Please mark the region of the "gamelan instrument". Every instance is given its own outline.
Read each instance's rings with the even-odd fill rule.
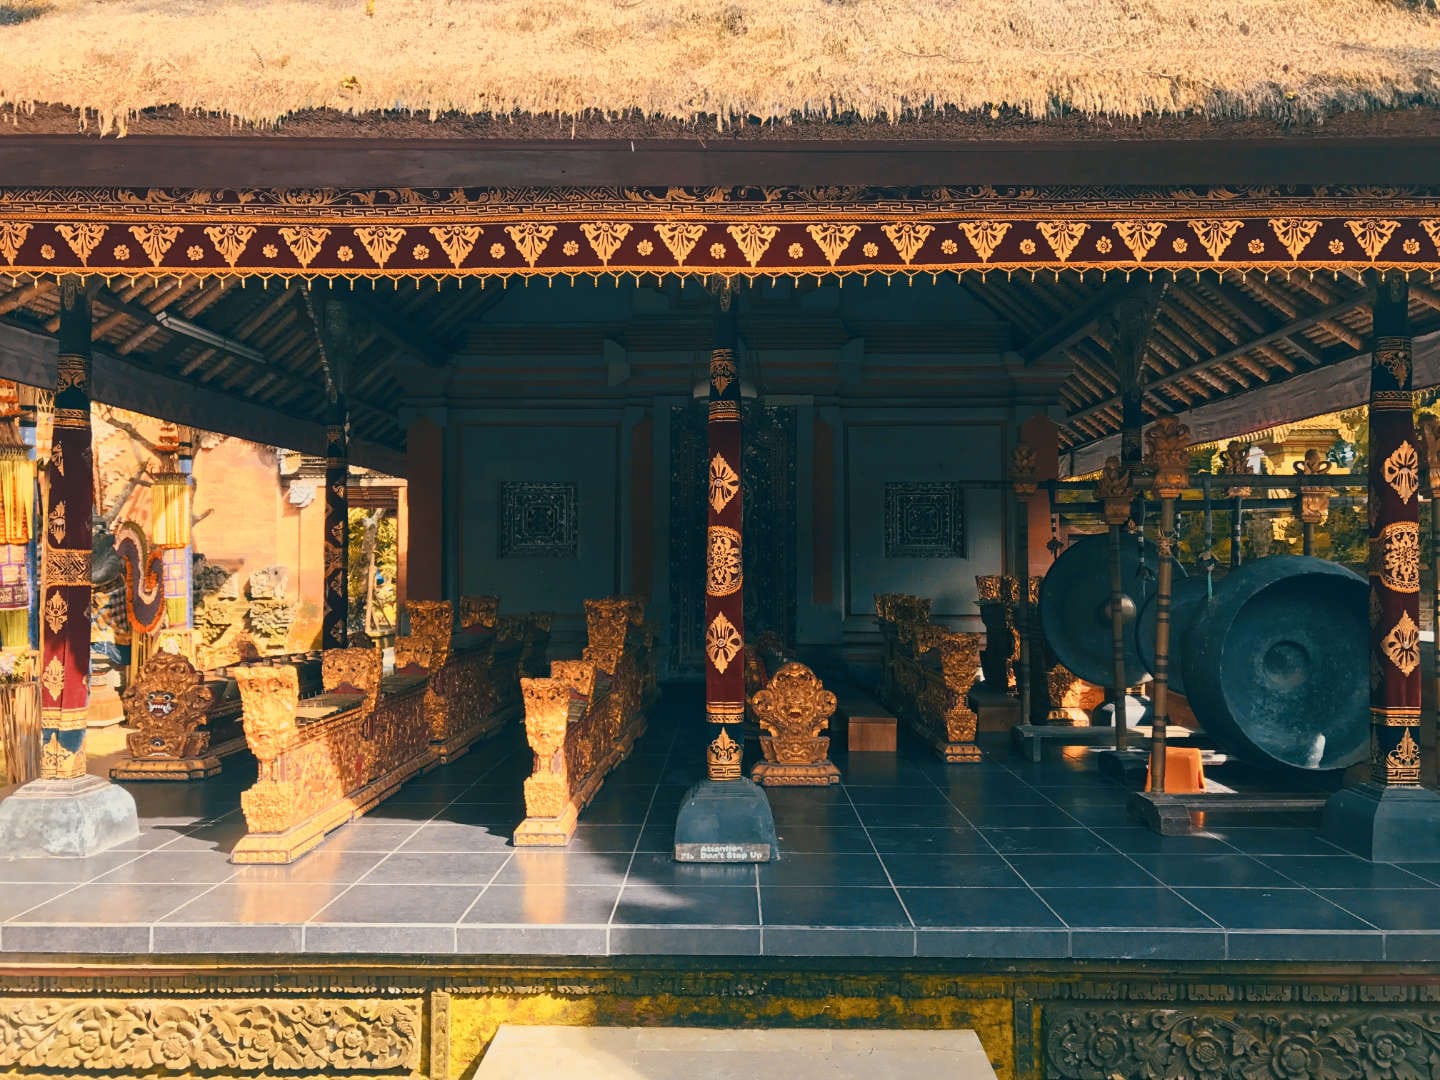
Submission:
[[[1040,624],[1046,642],[1056,659],[1079,678],[1104,687],[1113,680],[1112,660],[1110,545],[1108,536],[1092,536],[1076,540],[1056,559],[1041,583],[1039,599]],[[1125,590],[1122,608],[1131,618],[1154,593],[1153,569],[1158,565],[1158,552],[1151,542],[1136,543],[1133,537],[1126,537],[1121,552],[1121,567]],[[1125,672],[1127,685],[1134,686],[1145,679],[1150,670],[1136,648],[1133,634],[1126,634]]]

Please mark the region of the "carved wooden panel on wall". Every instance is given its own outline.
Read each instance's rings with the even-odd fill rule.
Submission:
[[[499,554],[501,558],[525,557],[576,558],[578,550],[577,484],[569,482],[502,481],[500,485],[500,521]]]
[[[885,487],[884,540],[886,558],[963,558],[965,554],[965,537],[963,491],[959,482],[949,481],[929,482],[886,482]]]

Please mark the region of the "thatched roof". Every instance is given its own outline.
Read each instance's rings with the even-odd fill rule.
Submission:
[[[299,111],[487,116],[639,116],[724,126],[739,118],[851,117],[869,121],[956,110],[986,116],[1165,116],[1309,118],[1342,111],[1440,104],[1440,17],[1432,9],[1391,0],[1229,0],[1209,3],[1145,0],[786,0],[231,0],[58,0],[0,4],[0,106],[61,106],[86,111],[105,130],[121,130],[142,110],[173,106],[267,126]]]

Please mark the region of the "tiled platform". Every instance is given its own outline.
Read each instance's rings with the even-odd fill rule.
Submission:
[[[904,739],[899,754],[835,754],[846,782],[830,789],[771,791],[784,858],[766,867],[679,865],[669,857],[676,808],[702,767],[705,732],[694,694],[673,689],[657,709],[648,734],[587,811],[569,850],[515,850],[510,844],[530,755],[519,729],[422,778],[289,868],[235,867],[225,857],[242,832],[237,797],[250,779],[233,759],[222,776],[198,783],[132,785],[143,820],[138,842],[87,860],[0,860],[0,951],[10,954],[341,953],[355,955],[720,955],[1357,961],[1440,960],[1440,866],[1371,865],[1326,844],[1303,820],[1249,828],[1211,818],[1209,835],[1163,839],[1127,821],[1122,790],[1097,775],[1092,752],[1078,750],[1031,765],[997,740],[984,764],[946,766]]]

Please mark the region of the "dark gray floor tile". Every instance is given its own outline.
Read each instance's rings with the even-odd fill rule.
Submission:
[[[570,851],[605,852],[621,852],[628,853],[634,851],[641,830],[639,825],[586,824],[582,815],[582,819],[568,846]]]
[[[428,819],[432,823],[437,825],[446,823],[478,827],[497,834],[509,835],[524,815],[523,807],[483,803],[455,803],[438,809],[431,815],[416,818],[417,823]]]
[[[747,929],[728,927],[615,926],[609,929],[609,946],[611,955],[681,956],[692,955],[727,956],[758,956],[761,950],[761,931],[759,927]]]
[[[609,885],[537,886],[492,885],[480,896],[463,916],[462,924],[515,925],[583,925],[606,926],[609,922],[621,889],[618,883]]]
[[[53,882],[29,882],[7,883],[0,887],[0,922],[16,917],[55,898],[61,894],[75,887],[73,884]]]
[[[1032,888],[1070,888],[1127,886],[1146,887],[1155,884],[1155,879],[1143,869],[1126,857],[1117,853],[1090,853],[1012,854],[1006,856],[1010,864]]]
[[[944,792],[932,787],[906,786],[854,786],[846,783],[842,797],[847,796],[857,807],[886,805],[940,807],[946,804],[947,798]]]
[[[979,832],[1000,854],[1108,853],[1113,849],[1093,831],[1082,827],[1062,828],[984,828]]]
[[[674,815],[669,815],[658,822],[653,818],[644,827],[637,843],[636,850],[642,852],[674,852]]]
[[[1422,878],[1434,884],[1440,884],[1440,863],[1406,863],[1395,865],[1414,876]]]
[[[881,856],[894,884],[901,887],[935,886],[940,887],[1024,887],[1024,881],[1000,856],[992,854],[948,855],[940,857],[905,853],[886,853]]]
[[[894,891],[891,887],[865,887],[835,886],[819,889],[762,886],[760,900],[763,926],[769,927],[778,925],[808,927],[911,927],[911,922]]]
[[[461,824],[437,823],[422,826],[400,844],[397,850],[408,852],[508,852],[511,848],[511,833]]]
[[[715,886],[660,886],[640,884],[625,886],[613,919],[614,926],[666,925],[723,926],[758,926],[759,917],[757,893],[755,887]]]
[[[434,853],[401,851],[393,853],[372,864],[361,880],[368,884],[385,883],[410,887],[421,887],[431,885],[486,885],[516,855],[502,852],[468,852]]]
[[[1436,889],[1435,884],[1393,865],[1373,862],[1350,855],[1329,856],[1259,856],[1264,864],[1298,884],[1315,889]],[[1431,894],[1426,903],[1440,908],[1440,892]]]
[[[849,827],[825,827],[798,825],[787,825],[777,822],[777,834],[782,855],[792,852],[821,853],[860,853],[873,851],[871,839],[866,835],[866,831],[857,825]]]
[[[993,854],[992,848],[980,833],[970,827],[944,828],[868,828],[869,838],[875,849],[882,853],[902,853],[944,855],[979,854]]]
[[[120,843],[103,854],[108,855],[154,850],[172,844],[182,833],[181,827],[158,825],[151,826],[142,821],[138,835]],[[101,856],[91,856],[96,859]]]
[[[519,956],[542,955],[585,956],[605,956],[608,948],[608,930],[603,926],[586,927],[533,925],[513,926],[471,926],[462,924],[457,930],[457,952],[462,955],[483,956],[508,955]]]
[[[1040,959],[1063,958],[1069,955],[1069,931],[1062,929],[1046,929],[1006,927],[952,929],[921,929],[916,931],[916,955],[922,957],[972,958],[982,959]]]
[[[1302,961],[1372,961],[1382,959],[1386,953],[1384,935],[1378,931],[1268,931],[1230,930],[1227,934],[1227,958],[1231,960]]]
[[[1144,826],[1134,825],[1121,827],[1097,825],[1093,828],[1096,835],[1124,853],[1185,853],[1194,854],[1230,852],[1236,849],[1217,835],[1203,834],[1193,834],[1182,836],[1163,836]]]
[[[142,852],[136,850],[112,850],[83,858],[46,857],[0,860],[0,881],[6,889],[13,883],[45,882],[79,884],[92,880],[138,858]]]
[[[144,853],[96,879],[97,884],[215,884],[226,880],[235,874],[237,867],[231,864],[226,853],[219,851],[173,851],[165,849]]]
[[[228,821],[221,824],[202,826],[179,835],[171,844],[166,845],[166,851],[220,851],[228,854],[246,833],[247,829],[243,822]]]
[[[631,860],[629,852],[599,853],[549,849],[521,848],[515,850],[494,879],[496,885],[550,886],[613,885],[617,887],[623,883]]]
[[[933,928],[1063,928],[1063,923],[1031,890],[1023,888],[900,888],[900,895],[916,927]]]
[[[965,815],[972,825],[981,828],[1062,828],[1079,826],[1080,822],[1060,808],[1052,805],[1006,806],[982,805],[966,811]]]
[[[629,869],[628,885],[677,886],[754,886],[756,882],[756,866],[751,863],[738,863],[724,864],[675,861],[672,853],[637,853]]]
[[[767,924],[763,933],[763,954],[779,956],[908,957],[914,956],[915,936],[913,929],[821,927],[771,927]]]
[[[860,853],[851,854],[790,853],[777,860],[757,867],[759,881],[762,886],[804,886],[813,888],[843,886],[889,886],[890,882],[877,855]]]
[[[1407,962],[1431,962],[1440,961],[1440,934],[1424,932],[1401,932],[1385,933],[1385,958],[1392,961]]]
[[[254,925],[304,923],[347,889],[347,884],[338,882],[280,883],[262,881],[232,882],[217,886],[178,907],[163,918],[162,923],[174,923],[219,925],[250,924]]]
[[[1232,851],[1227,853],[1189,854],[1137,852],[1130,857],[1166,885],[1205,887],[1294,887],[1294,883],[1271,866],[1255,858]]]
[[[456,930],[451,926],[382,924],[378,925],[313,923],[304,926],[304,951],[308,953],[382,955],[447,955],[455,952]]]
[[[1367,930],[1373,928],[1312,892],[1300,889],[1183,888],[1177,891],[1228,930]]]
[[[298,923],[288,925],[262,924],[241,924],[216,926],[158,923],[152,929],[152,946],[155,953],[185,954],[201,956],[216,954],[297,953],[302,951],[303,926]]]
[[[350,883],[361,879],[384,858],[383,854],[332,848],[326,843],[304,855],[294,863],[281,866],[268,866],[254,865],[234,867],[236,871],[234,880],[285,883],[325,882]],[[440,855],[435,861],[442,862],[445,857]]]
[[[1182,929],[1218,929],[1216,920],[1208,917],[1170,889],[1158,885],[1153,887],[1079,888],[1048,888],[1038,890],[1042,898],[1072,930],[1083,928],[1124,929],[1151,927]]]
[[[1071,929],[1071,955],[1077,958],[1113,960],[1212,961],[1223,956],[1225,951],[1225,933],[1219,930],[1181,930],[1148,928],[1143,930],[1115,929]]]
[[[1440,893],[1432,890],[1422,891],[1406,888],[1338,888],[1334,889],[1318,889],[1319,895],[1374,926],[1391,931],[1429,931],[1440,930]]]
[[[419,825],[409,823],[401,824],[363,819],[343,826],[328,835],[323,844],[324,850],[332,852],[348,851],[386,853],[398,848],[419,831]]]
[[[144,954],[150,952],[150,927],[146,925],[88,925],[69,923],[63,925],[38,923],[7,923],[0,938],[0,949],[7,953],[44,953],[124,955],[129,954]]]
[[[432,885],[423,889],[398,889],[389,884],[358,883],[348,888],[335,901],[312,917],[315,922],[325,923],[416,924],[454,924],[480,893],[480,888],[472,885]]]
[[[919,827],[929,829],[967,827],[967,819],[961,812],[947,805],[933,806],[922,806],[879,804],[858,806],[861,822],[867,827],[899,828],[904,827]]]
[[[202,884],[149,885],[139,884],[86,884],[64,893],[26,912],[19,921],[31,923],[103,924],[109,926],[125,924],[148,924],[159,919],[212,887]]]
[[[846,802],[833,804],[780,806],[772,808],[777,828],[802,826],[815,827],[852,827],[860,825],[860,819],[853,807]]]
[[[1346,853],[1321,838],[1315,831],[1299,828],[1250,827],[1246,828],[1223,828],[1210,826],[1207,819],[1207,829],[1223,839],[1238,850],[1257,855],[1341,855]]]

